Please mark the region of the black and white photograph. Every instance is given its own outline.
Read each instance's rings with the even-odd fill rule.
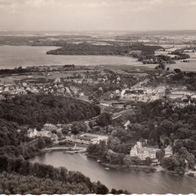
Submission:
[[[168,194],[180,195],[196,194],[196,0],[0,0],[0,195],[85,195],[89,194],[95,195]]]

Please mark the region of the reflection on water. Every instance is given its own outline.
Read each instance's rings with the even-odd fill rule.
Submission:
[[[108,187],[111,188],[121,189],[125,189],[132,193],[155,193],[159,194],[164,193],[180,193],[185,194],[192,193],[196,193],[196,187],[195,189],[196,182],[196,178],[187,177],[183,177],[173,176],[165,174],[155,173],[134,172],[120,171],[110,170],[106,170],[99,164],[95,161],[91,159],[86,158],[85,154],[76,154],[72,155],[61,152],[51,152],[44,155],[38,156],[31,160],[31,162],[38,162],[44,164],[49,164],[55,167],[65,166],[68,170],[79,171],[85,175],[91,178],[92,181],[100,181]]]

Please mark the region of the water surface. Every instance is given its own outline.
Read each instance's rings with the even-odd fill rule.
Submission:
[[[170,65],[169,67],[172,69],[178,68],[182,70],[183,71],[196,71],[196,52],[194,53],[189,53],[190,57],[189,61],[191,62],[185,63],[186,62],[177,61],[177,63],[175,64]]]
[[[79,171],[90,178],[93,181],[98,181],[98,180],[104,184],[109,188],[123,189],[127,190],[131,193],[137,193],[139,194],[146,193],[153,194],[151,193],[163,194],[167,193],[180,194],[196,193],[196,178],[188,177],[181,177],[171,176],[166,174],[156,173],[132,172],[127,172],[112,170],[107,170],[98,163],[92,159],[88,159],[84,154],[76,154],[72,155],[61,152],[52,152],[48,153],[38,156],[31,160],[31,162],[35,162],[52,165],[55,167],[59,167],[63,166],[70,170],[75,171]]]
[[[114,56],[110,56],[84,55],[47,55],[46,53],[47,51],[56,49],[56,47],[44,47],[18,46],[0,46],[0,68],[14,68],[20,66],[25,67],[29,66],[48,65],[63,65],[67,64],[84,65],[134,65],[143,65],[135,59],[131,57]]]
[[[36,47],[28,46],[0,46],[0,69],[5,68],[13,68],[21,66],[24,67],[33,66],[48,65],[63,65],[67,64],[84,65],[88,66],[93,65],[120,65],[133,66],[153,68],[154,69],[156,65],[152,64],[143,65],[142,63],[137,61],[137,59],[131,57],[115,56],[108,56],[86,55],[46,55],[47,51],[56,49],[58,47],[40,47],[34,46]],[[188,55],[192,56],[189,63],[184,63],[179,61],[175,64],[169,66],[171,70],[175,68],[179,68],[184,71],[196,71],[196,53],[192,53]]]

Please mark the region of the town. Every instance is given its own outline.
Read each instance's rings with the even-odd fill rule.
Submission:
[[[196,0],[54,0],[0,0],[0,195],[63,195],[88,194],[97,195],[162,194],[196,194],[196,37]]]
[[[4,70],[1,74],[0,99],[2,103],[10,101],[16,97],[24,96],[45,95],[43,96],[71,97],[79,101],[83,101],[100,107],[101,113],[89,119],[66,123],[56,123],[46,122],[39,127],[27,126],[21,127],[27,138],[32,141],[38,138],[46,138],[50,139],[52,143],[42,151],[46,151],[61,150],[71,154],[76,153],[87,153],[88,157],[94,158],[106,168],[118,168],[141,169],[147,171],[163,171],[167,170],[181,174],[195,175],[194,150],[184,152],[184,162],[186,166],[178,171],[169,168],[168,164],[176,157],[179,152],[175,152],[175,147],[183,139],[165,133],[160,133],[161,127],[168,126],[171,122],[174,130],[176,121],[166,120],[161,121],[157,119],[150,124],[146,121],[137,120],[141,107],[150,107],[154,103],[160,103],[160,107],[167,109],[169,106],[173,114],[177,116],[176,111],[184,110],[189,107],[196,107],[196,87],[182,81],[184,80],[196,80],[196,75],[193,73],[183,72],[179,70],[160,69],[136,68],[101,66],[77,66],[73,65],[55,66],[43,66],[20,68],[11,71],[11,75]],[[156,137],[150,135],[157,129],[160,129]]]

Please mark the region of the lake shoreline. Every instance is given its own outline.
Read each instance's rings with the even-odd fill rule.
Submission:
[[[190,177],[186,175],[184,177],[171,174],[165,171],[148,172],[144,172],[141,170],[111,169],[105,169],[105,167],[99,163],[94,159],[89,158],[83,153],[77,153],[71,154],[64,152],[53,151],[55,152],[50,152],[43,155],[38,156],[28,160],[33,163],[39,163],[47,165],[51,165],[55,167],[64,167],[71,171],[78,171],[89,177],[93,181],[100,181],[110,189],[113,188],[126,190],[132,193],[142,194],[144,192],[150,194],[154,193],[161,194],[170,193],[177,194],[181,193],[185,194],[190,193],[194,193],[195,189],[190,185],[196,182],[196,177]],[[175,183],[176,185],[182,182],[180,189],[175,187]],[[143,187],[139,186],[141,185],[146,185]]]
[[[99,159],[97,161],[97,157],[92,155],[87,155],[86,153],[87,158],[89,158],[95,160],[106,169],[118,170],[125,171],[137,171],[135,172],[141,171],[147,173],[162,173],[171,175],[176,176],[184,177],[185,176],[195,177],[196,179],[196,172],[190,170],[188,171],[183,175],[181,175],[173,171],[170,171],[165,169],[161,167],[161,169],[156,169],[158,168],[157,166],[139,165],[130,165],[128,166],[124,165],[120,165],[116,164],[116,165],[108,163],[101,162]]]
[[[156,172],[156,171],[155,167],[146,165],[128,165],[130,166],[115,164],[105,163],[99,160],[96,161],[101,165],[106,168],[118,170],[134,171],[143,171],[147,173],[151,172],[152,173]],[[90,155],[85,155],[89,158],[95,160],[97,159],[97,157]]]
[[[156,65],[154,64],[147,64],[145,65],[134,58],[129,56],[123,55],[65,55],[47,55],[46,52],[52,49],[57,49],[61,46],[29,46],[13,45],[15,46],[9,45],[0,45],[0,69],[7,69],[21,67],[27,67],[45,65],[45,66],[60,65],[70,64],[88,66],[124,66],[135,67],[139,69],[143,67],[147,69],[154,69]],[[191,58],[193,62],[187,63],[178,62],[175,64],[169,66],[171,70],[178,68],[183,71],[194,72],[196,71],[195,62],[196,54]]]
[[[53,46],[6,46],[8,45],[2,46],[1,44],[0,49],[0,68],[5,69],[9,68],[24,67],[34,66],[45,65],[49,66],[54,65],[63,65],[67,64],[82,65],[88,66],[107,65],[113,65],[142,66],[142,64],[135,59],[131,57],[123,56],[116,56],[112,55],[108,56],[98,55],[47,55],[46,52],[52,49],[55,49],[59,47]]]

